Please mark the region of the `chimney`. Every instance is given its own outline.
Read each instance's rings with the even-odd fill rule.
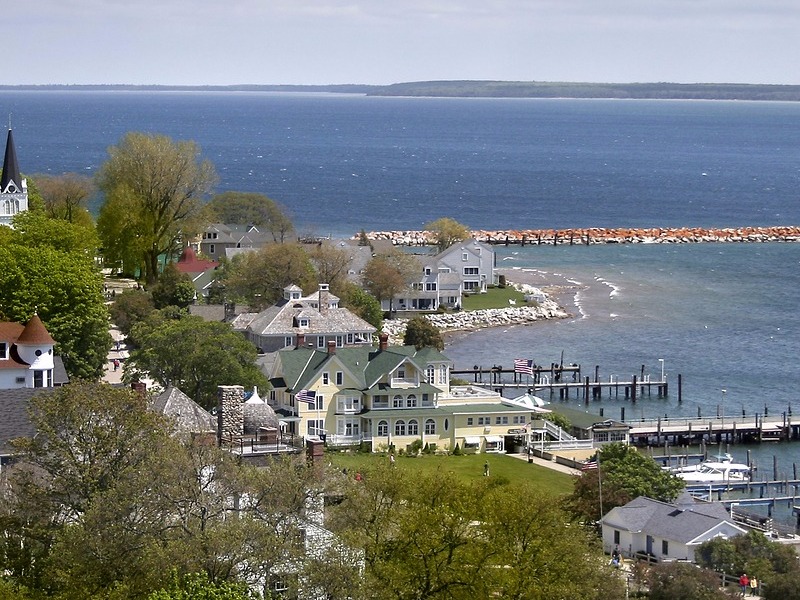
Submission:
[[[147,387],[145,382],[138,381],[131,383],[131,389],[140,394],[144,397],[146,395]]]
[[[330,341],[327,341],[327,350],[328,354],[332,355],[336,353],[336,341],[332,340],[328,340]]]
[[[319,286],[318,296],[319,298],[319,312],[323,313],[327,312],[328,304],[328,298],[329,284],[325,283],[320,283]]]
[[[238,439],[244,433],[243,413],[244,391],[243,386],[237,386],[218,386],[217,418],[218,422],[217,438],[220,446]]]
[[[296,348],[303,348],[305,345],[305,337],[304,333],[302,333],[298,332],[296,338]]]
[[[388,346],[388,334],[382,332],[379,336],[379,351],[383,351],[387,350]]]

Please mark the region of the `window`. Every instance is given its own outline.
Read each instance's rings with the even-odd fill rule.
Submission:
[[[428,382],[432,384],[434,383],[435,371],[435,367],[432,365],[428,365],[426,368],[426,378]]]
[[[441,365],[439,368],[439,374],[438,383],[443,385],[447,383],[448,379],[448,370],[446,365]]]
[[[356,397],[344,396],[337,396],[337,412],[341,413],[346,412],[356,412],[360,410],[360,398]]]
[[[436,282],[430,282],[425,284],[425,290],[428,291],[435,291],[437,290],[437,286]]]
[[[298,321],[298,326],[302,328],[306,328],[309,327],[309,319],[306,317],[301,317]]]
[[[418,422],[413,419],[409,421],[408,426],[407,434],[410,435],[419,435],[419,431]]]
[[[618,530],[614,530],[614,544],[617,545],[620,543],[620,531]]]
[[[343,336],[339,335],[337,335],[336,338],[336,346],[339,347],[343,347],[344,343],[344,339]]]
[[[330,381],[329,373],[327,372],[323,372],[322,375],[322,381],[323,385],[329,385]]]
[[[429,267],[425,267],[424,271],[425,275],[430,275],[431,273],[431,268]]]
[[[467,261],[469,257],[469,256],[467,252],[463,252],[462,255],[462,261]]]
[[[354,336],[352,333],[348,333],[347,336],[347,344],[349,345],[354,343]]]
[[[423,393],[422,396],[422,401],[423,405],[424,405],[428,404],[429,400],[429,394],[427,393]]]
[[[337,421],[337,435],[348,436],[348,437],[360,435],[360,420],[356,418],[339,418]]]
[[[403,408],[404,406],[404,401],[403,397],[399,395],[395,395],[393,398],[392,403],[392,408]]]
[[[322,395],[318,393],[314,396],[314,400],[315,404],[314,409],[318,411],[323,411],[324,409],[324,400]]]
[[[468,417],[467,420],[467,426],[473,426],[474,422],[474,421],[473,417]]]
[[[668,540],[662,540],[662,545],[661,552],[663,556],[668,556],[669,554],[669,547]]]
[[[387,395],[372,395],[372,408],[389,408],[389,399]]]
[[[209,247],[209,254],[211,255],[215,254],[215,244],[210,244]]]
[[[398,368],[397,373],[397,378],[400,379],[405,379],[406,374],[405,367],[400,367]]]
[[[406,408],[413,408],[417,407],[417,399],[415,395],[412,394],[407,397],[406,402]]]
[[[317,420],[313,419],[308,421],[307,422],[307,435],[312,436],[318,436],[324,433],[323,426],[324,428],[324,421],[321,419]]]
[[[406,435],[406,426],[405,421],[401,420],[397,420],[395,423],[395,428],[394,428],[396,436],[402,436]]]
[[[325,346],[325,340],[324,336],[318,336],[317,341],[317,347],[320,348],[324,348]]]
[[[444,431],[448,431],[449,429],[449,421],[446,417],[444,420]]]
[[[475,276],[479,275],[479,268],[477,267],[464,267],[463,271],[464,271],[463,275],[475,275]]]
[[[6,359],[8,358],[7,349],[7,343],[5,342],[0,342],[0,359]]]
[[[513,419],[513,423],[516,424],[526,424],[526,418],[523,414],[518,416],[514,416]]]
[[[388,425],[387,421],[383,420],[382,420],[378,422],[377,429],[377,435],[380,436],[388,436]]]
[[[498,425],[504,424],[508,424],[508,417],[506,416],[497,416],[495,419],[495,424]]]
[[[343,372],[341,371],[337,371],[335,377],[335,381],[336,385],[340,386],[343,385]]]
[[[473,291],[478,289],[480,284],[476,281],[464,281],[463,285],[465,291]]]
[[[284,347],[289,347],[293,345],[293,340],[292,336],[285,336],[284,345]]]
[[[426,419],[425,424],[424,431],[426,435],[432,435],[436,434],[436,425],[434,419]]]

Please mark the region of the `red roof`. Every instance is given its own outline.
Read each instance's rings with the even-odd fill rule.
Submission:
[[[38,314],[34,314],[27,324],[22,332],[17,339],[17,344],[32,345],[53,345],[55,342],[46,329]]]
[[[184,248],[184,250],[179,259],[175,265],[178,270],[183,273],[201,273],[215,268],[220,265],[218,262],[210,260],[199,259],[194,250],[190,247]]]

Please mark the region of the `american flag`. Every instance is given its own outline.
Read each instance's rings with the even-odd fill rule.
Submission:
[[[313,406],[315,403],[315,392],[306,389],[302,389],[295,395],[295,399],[299,402],[302,402]]]
[[[533,361],[528,359],[514,359],[514,372],[524,374],[533,375]]]

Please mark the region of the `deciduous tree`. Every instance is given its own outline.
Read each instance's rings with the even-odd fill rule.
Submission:
[[[285,209],[273,200],[262,194],[247,192],[228,191],[214,196],[205,208],[206,219],[210,221],[227,224],[254,225],[262,232],[269,232],[275,242],[283,243],[294,230],[294,226]]]
[[[444,349],[444,340],[441,332],[436,326],[423,316],[419,316],[411,319],[407,323],[403,341],[404,345],[414,345],[418,351],[425,347],[431,347],[441,351]]]
[[[395,249],[388,253],[376,255],[369,261],[365,267],[362,279],[365,288],[381,303],[385,300],[389,301],[390,314],[393,309],[393,298],[408,288],[413,280],[420,277],[421,266],[415,257]]]
[[[67,173],[60,175],[38,174],[31,176],[35,181],[44,202],[46,214],[50,217],[84,225],[93,225],[93,220],[87,209],[87,202],[95,192],[95,187],[91,178],[74,173]]]
[[[382,329],[383,319],[383,312],[377,299],[369,293],[352,282],[346,282],[339,287],[338,293],[340,296],[343,306],[373,326],[379,331]]]
[[[208,409],[215,406],[217,387],[221,385],[242,385],[246,387],[258,386],[264,389],[268,389],[268,382],[255,363],[257,352],[255,347],[226,323],[205,321],[200,317],[189,315],[176,319],[164,318],[159,312],[146,320],[135,325],[131,334],[136,347],[131,351],[130,358],[125,365],[125,376],[127,380],[149,376],[163,386],[175,385],[194,400]]]
[[[308,255],[300,244],[270,244],[255,252],[241,253],[223,267],[222,279],[226,296],[230,299],[246,303],[256,311],[273,304],[283,297],[283,290],[286,286],[294,284],[304,289],[316,289],[316,276]]]
[[[438,252],[442,252],[456,243],[471,238],[471,231],[467,226],[460,223],[451,218],[445,217],[436,220],[425,225],[424,229],[432,233],[435,245]]]
[[[200,159],[200,151],[195,143],[185,141],[175,142],[166,136],[141,133],[128,133],[119,144],[109,149],[109,158],[98,173],[98,185],[105,195],[105,201],[100,211],[98,226],[108,260],[127,262],[127,268],[141,267],[148,284],[154,283],[158,277],[159,255],[174,253],[181,237],[182,227],[195,217],[200,207],[200,199],[208,193],[216,178],[211,162]]]

